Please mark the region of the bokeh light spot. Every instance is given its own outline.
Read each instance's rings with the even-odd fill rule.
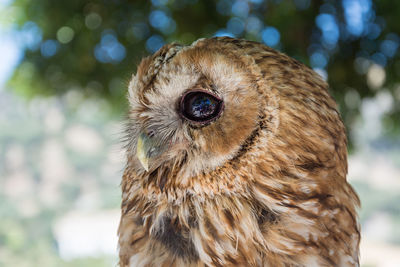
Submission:
[[[366,74],[371,64],[370,60],[367,59],[363,57],[357,57],[354,62],[354,67],[357,73],[361,75]]]
[[[216,37],[221,37],[226,36],[231,37],[235,37],[235,35],[234,34],[230,32],[225,29],[221,29],[217,31],[214,35]]]
[[[386,79],[386,73],[383,67],[377,64],[372,64],[369,69],[367,73],[367,82],[368,86],[372,89],[377,89],[382,87]]]
[[[263,24],[259,18],[255,16],[249,16],[249,18],[247,20],[246,26],[246,30],[247,32],[256,33],[260,32],[260,31],[263,26]]]
[[[37,25],[37,24],[31,21],[27,21],[23,26],[21,30],[21,34],[20,36],[23,41],[23,42],[27,48],[33,51],[34,50],[38,49],[42,40],[42,31]]]
[[[380,45],[380,49],[383,54],[388,57],[394,57],[396,53],[399,46],[399,43],[393,40],[384,40]]]
[[[96,29],[97,28],[101,25],[102,21],[102,19],[100,15],[96,13],[89,13],[85,18],[85,23],[86,27],[92,30]]]
[[[61,43],[66,44],[70,42],[74,37],[74,33],[75,34],[73,29],[69,27],[65,26],[63,27],[61,27],[57,32],[57,40]]]
[[[164,39],[159,35],[152,35],[146,42],[146,48],[150,53],[154,53],[155,52],[162,47],[165,43]]]
[[[161,28],[166,26],[163,25],[168,24],[169,20],[168,16],[163,11],[159,10],[154,10],[156,11],[152,11],[149,16],[150,23],[153,27],[157,28]]]
[[[105,30],[102,37],[100,43],[96,45],[94,53],[96,59],[103,63],[117,63],[121,61],[125,58],[126,54],[126,50],[124,46],[118,41],[116,37],[112,31]]]
[[[234,4],[232,6],[231,10],[232,14],[233,14],[239,17],[247,17],[249,13],[249,6],[247,2],[242,0],[236,0]]]
[[[278,30],[274,27],[268,26],[270,27],[266,27],[261,33],[261,37],[263,42],[267,45],[273,47],[277,45],[279,43],[280,39],[280,34]]]
[[[368,24],[365,23],[372,17],[372,9],[371,11],[372,4],[370,0],[342,0],[342,4],[344,11],[347,29],[349,33],[353,35],[358,36],[362,35],[364,31],[364,26]]]
[[[333,49],[336,45],[338,41],[339,37],[339,29],[334,16],[333,15],[324,13],[317,16],[316,21],[317,26],[319,27],[322,33],[322,44],[329,49]]]
[[[383,54],[379,52],[375,53],[371,56],[372,61],[376,62],[375,63],[380,65],[384,67],[387,63],[387,59],[384,54]]]
[[[41,44],[41,48],[40,49],[42,56],[46,57],[50,57],[54,56],[57,52],[58,51],[59,43],[55,40],[47,40]]]
[[[149,17],[150,25],[166,34],[170,34],[175,31],[176,25],[176,23],[163,11],[159,10],[155,10],[150,13]]]
[[[359,94],[356,90],[351,88],[352,89],[347,90],[346,94],[345,92],[344,100],[347,107],[351,109],[355,109],[358,108],[361,103],[361,99]]]
[[[369,23],[368,26],[367,30],[368,32],[368,38],[373,40],[377,38],[378,38],[381,33],[382,29],[381,28],[378,24],[374,23]]]
[[[326,54],[322,52],[316,52],[311,55],[310,60],[311,67],[316,68],[325,68],[328,62],[328,58]]]
[[[236,35],[237,35],[241,34],[244,30],[245,25],[244,24],[243,20],[240,19],[236,17],[232,18],[227,22],[227,30],[232,33]]]

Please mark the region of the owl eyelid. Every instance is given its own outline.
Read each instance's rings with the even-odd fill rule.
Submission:
[[[224,108],[224,103],[223,99],[214,93],[210,91],[203,89],[193,89],[185,92],[181,97],[178,102],[178,113],[180,117],[184,119],[190,123],[196,126],[202,126],[206,125],[220,117],[221,114]],[[217,104],[217,111],[210,116],[211,117],[205,120],[194,120],[185,115],[184,104],[185,101],[187,96],[191,94],[196,94],[194,93],[199,93],[207,95],[211,97],[216,100]]]

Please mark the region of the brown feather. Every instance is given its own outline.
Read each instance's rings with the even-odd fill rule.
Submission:
[[[166,45],[154,55],[143,60],[129,87],[130,123],[128,128],[127,163],[122,182],[122,215],[119,230],[120,266],[358,266],[360,232],[356,211],[360,201],[351,186],[346,182],[347,156],[345,129],[334,101],[327,91],[328,86],[316,73],[296,60],[259,43],[225,37],[200,40],[189,46]],[[194,127],[177,114],[176,104],[185,91],[199,88],[215,93],[224,100],[224,109],[219,119],[200,127]],[[142,131],[152,131],[167,149],[151,162],[149,173],[143,169],[135,155],[138,136]]]

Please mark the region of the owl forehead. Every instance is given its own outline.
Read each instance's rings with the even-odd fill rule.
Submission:
[[[211,51],[196,51],[196,49],[188,49],[180,52],[169,62],[163,65],[156,76],[152,85],[143,93],[151,104],[156,105],[174,104],[186,91],[193,89],[202,89],[211,91],[223,98],[233,91],[238,90],[244,86],[246,74],[245,71],[239,68],[225,56]]]
[[[172,104],[177,101],[182,94],[186,91],[190,89],[195,87],[201,79],[202,75],[198,72],[191,68],[187,68],[183,66],[175,66],[170,64],[163,67],[155,78],[153,83],[147,91],[146,89],[144,94],[147,100],[153,105],[159,105]]]

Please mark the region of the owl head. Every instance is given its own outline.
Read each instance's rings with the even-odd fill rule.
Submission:
[[[274,50],[254,42],[227,38],[201,39],[189,46],[174,44],[166,45],[153,55],[143,59],[129,85],[129,99],[130,105],[128,133],[129,138],[128,155],[130,166],[137,176],[149,180],[154,180],[161,189],[167,184],[174,186],[186,184],[195,177],[215,172],[224,173],[228,170],[243,165],[242,158],[246,154],[247,174],[252,166],[259,169],[258,163],[269,164],[270,168],[283,172],[290,167],[299,168],[299,172],[307,172],[329,160],[333,166],[340,160],[342,176],[346,173],[345,139],[343,128],[334,103],[326,89],[326,83],[315,73],[300,63]]]
[[[136,151],[136,169],[150,172],[164,164],[184,165],[185,173],[181,173],[182,176],[192,176],[202,172],[208,172],[233,159],[240,151],[259,123],[263,102],[257,88],[256,78],[245,64],[233,55],[209,48],[203,47],[199,43],[188,47],[184,47],[177,45],[169,45],[162,48],[154,55],[143,60],[138,68],[137,74],[129,84],[129,98],[131,109],[129,116],[132,122],[130,130],[135,133],[131,135],[131,151]]]

